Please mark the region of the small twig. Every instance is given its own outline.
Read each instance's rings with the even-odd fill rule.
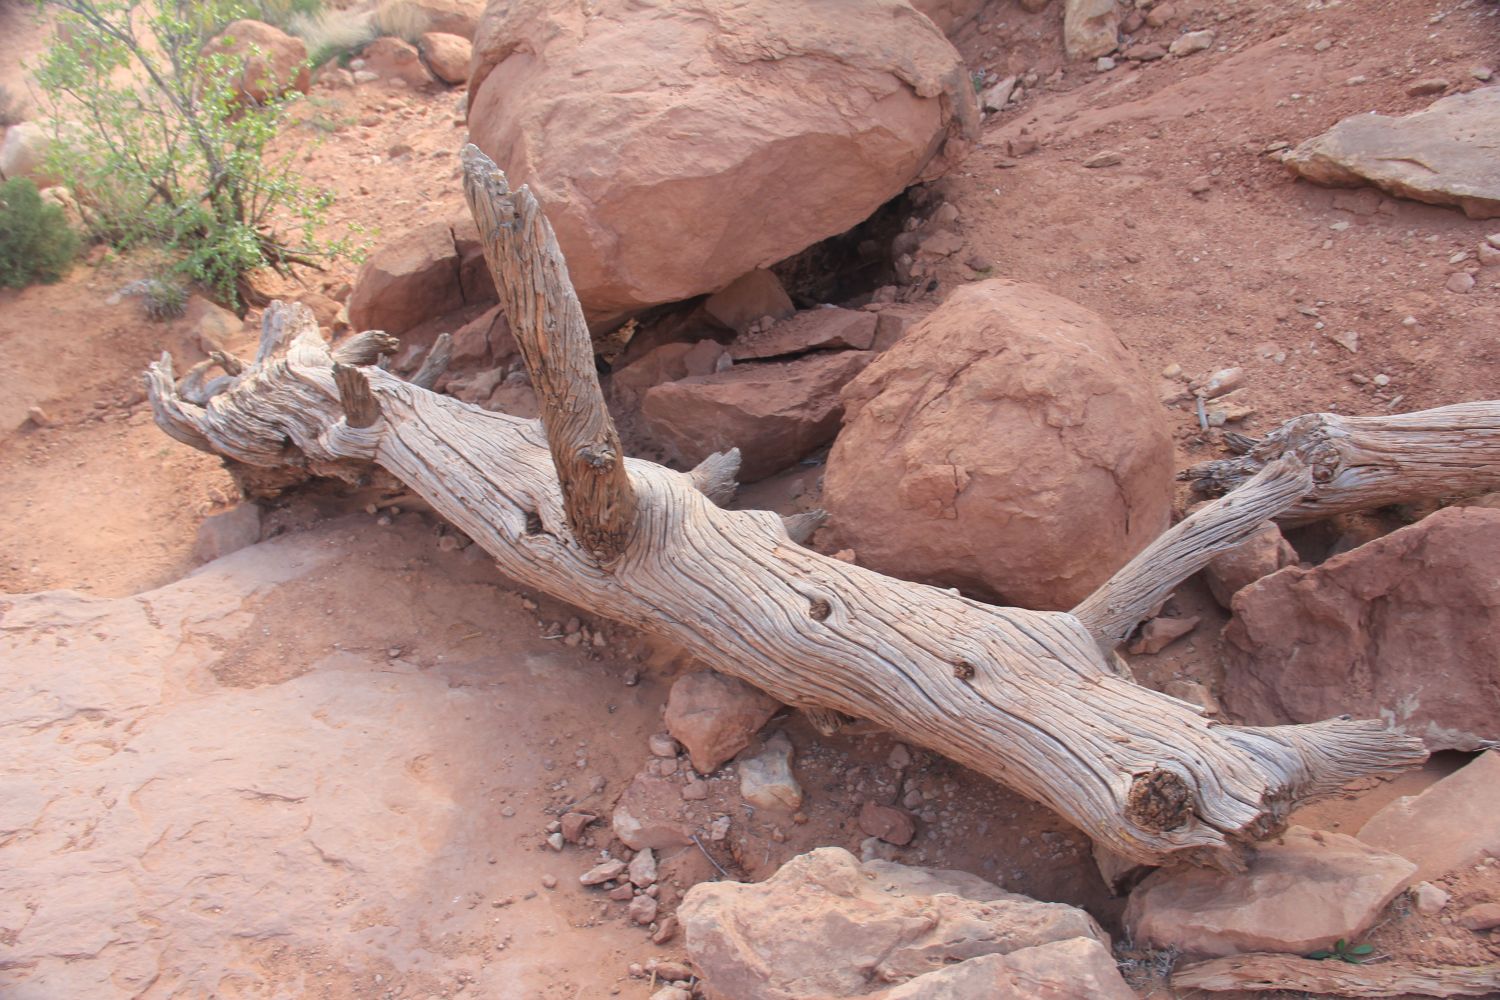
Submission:
[[[692,841],[720,874],[727,879],[738,882],[729,872],[720,865],[706,849],[699,839],[696,834],[691,834],[690,838]]]

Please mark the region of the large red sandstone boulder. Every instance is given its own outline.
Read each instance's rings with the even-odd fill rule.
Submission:
[[[646,391],[640,412],[647,431],[683,466],[695,465],[712,453],[738,447],[741,452],[740,480],[748,483],[770,476],[834,439],[842,411],[839,392],[875,356],[869,351],[821,352],[792,360],[736,364],[722,371],[660,384]]]
[[[608,0],[589,5],[522,0],[488,6],[475,41],[469,108],[470,136],[517,183],[529,183],[548,213],[590,322],[603,322],[648,306],[717,291],[752,269],[769,265],[855,225],[911,183],[941,173],[949,135],[972,132],[977,117],[964,60],[935,26],[903,0],[793,0],[759,5],[738,0],[698,0],[650,5]]]
[[[361,267],[347,305],[350,326],[357,330],[381,329],[396,336],[417,325],[471,305],[495,301],[496,294],[472,220],[462,219],[452,222],[430,222],[401,235],[372,254]]]
[[[1223,632],[1228,663],[1224,693],[1227,708],[1253,724],[1319,721],[1342,713],[1387,719],[1402,730],[1422,738],[1430,749],[1475,749],[1500,736],[1500,518],[1500,510],[1450,507],[1309,569],[1287,567],[1240,590],[1233,600],[1234,616]]]
[[[1050,996],[1092,1000],[1129,1000],[1132,996],[1110,957],[1109,939],[1088,914],[1067,904],[1039,902],[1004,891],[971,875],[875,861],[862,864],[841,847],[823,847],[793,858],[764,883],[704,882],[690,888],[678,910],[690,956],[702,976],[707,996],[716,1000],[778,1000],[864,996],[888,1000],[947,997],[1004,1000]],[[871,992],[872,985],[897,983],[888,991]]]
[[[1387,804],[1367,821],[1357,835],[1362,842],[1408,859],[1417,866],[1410,881],[1437,880],[1451,872],[1468,868],[1488,857],[1500,857],[1500,775],[1500,751],[1491,750],[1414,796],[1404,796]]]
[[[998,279],[964,286],[867,368],[844,392],[846,422],[828,459],[824,500],[840,545],[855,549],[861,564],[895,576],[963,589],[1032,609],[1070,609],[1169,525],[1172,495],[1172,446],[1161,407],[1133,357],[1097,315],[1036,286]]]
[[[471,44],[469,40],[461,36],[439,32],[430,32],[422,35],[419,41],[419,52],[434,76],[445,83],[458,84],[466,82],[471,54]]]
[[[242,98],[259,103],[295,89],[304,93],[310,88],[310,77],[306,47],[301,40],[263,22],[251,20],[240,20],[232,23],[205,48],[208,53],[225,53],[243,59],[244,70],[236,82],[236,89]]]
[[[1369,846],[1349,836],[1293,826],[1281,837],[1260,844],[1245,873],[1231,874],[1205,868],[1182,867],[1154,872],[1131,894],[1124,921],[1136,945],[1161,949],[1171,948],[1190,955],[1218,956],[1257,951],[1303,953],[1333,946],[1338,939],[1357,941],[1391,900],[1406,886],[1417,867],[1406,859]]]

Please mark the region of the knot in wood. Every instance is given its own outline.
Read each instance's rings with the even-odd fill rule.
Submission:
[[[955,677],[961,680],[970,680],[975,676],[976,672],[974,665],[967,661],[963,660],[958,660],[953,663],[953,672]]]
[[[610,468],[614,465],[616,458],[614,450],[607,445],[594,445],[579,449],[578,457],[594,470],[605,470]]]
[[[1187,823],[1192,814],[1193,796],[1187,782],[1175,772],[1162,768],[1157,768],[1134,777],[1128,796],[1127,815],[1138,825],[1153,832],[1162,832],[1179,828]]]

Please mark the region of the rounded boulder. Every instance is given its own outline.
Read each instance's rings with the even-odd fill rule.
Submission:
[[[478,28],[469,83],[470,138],[505,170],[513,183],[531,185],[553,225],[586,314],[596,326],[652,305],[719,291],[750,270],[775,263],[860,222],[914,181],[939,174],[949,155],[959,152],[949,135],[972,135],[977,113],[964,61],[938,29],[904,0],[789,0],[772,4],[732,0],[690,0],[666,5],[605,0],[589,5],[522,0],[490,4]]]
[[[854,549],[861,564],[894,576],[961,589],[971,594],[1033,609],[1071,609],[1170,524],[1174,452],[1164,413],[1137,361],[1098,315],[1036,286],[997,278],[962,287],[844,389],[845,423],[828,459],[824,500],[838,545]]]

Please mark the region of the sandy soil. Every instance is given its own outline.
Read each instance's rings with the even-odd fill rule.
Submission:
[[[1500,269],[1488,269],[1468,296],[1445,291],[1451,258],[1497,228],[1449,210],[1295,183],[1266,150],[1276,142],[1298,142],[1356,111],[1407,112],[1430,100],[1404,94],[1417,75],[1473,86],[1470,69],[1495,62],[1500,26],[1494,3],[1391,0],[1349,3],[1178,0],[1174,24],[1136,37],[1169,39],[1184,26],[1215,28],[1216,48],[1185,59],[1099,73],[1077,65],[992,120],[962,170],[938,186],[958,208],[966,247],[935,273],[944,288],[990,273],[1037,282],[1106,316],[1153,373],[1176,363],[1187,376],[1243,365],[1249,382],[1234,399],[1255,411],[1237,429],[1253,435],[1309,409],[1372,414],[1495,396],[1500,377]],[[190,356],[197,347],[185,326],[148,324],[132,299],[110,305],[110,295],[140,271],[95,257],[59,284],[0,295],[0,592],[71,588],[102,595],[134,594],[184,575],[200,518],[234,501],[232,484],[217,462],[164,438],[152,425],[137,373],[163,349]],[[855,817],[863,797],[924,792],[922,832],[903,860],[969,870],[1037,898],[1079,903],[1116,928],[1121,902],[1109,897],[1090,863],[1086,841],[1056,816],[946,761],[920,753],[908,785],[898,787],[886,762],[894,742],[881,733],[820,737],[798,717],[788,717],[809,821],[746,816],[721,862],[757,879],[797,852],[828,843],[859,849]],[[551,643],[549,663],[574,681],[529,685],[511,753],[524,760],[506,788],[518,813],[495,856],[495,883],[508,894],[527,891],[545,871],[567,883],[589,864],[582,851],[552,857],[541,845],[550,797],[542,763],[553,743],[568,751],[582,739],[615,788],[641,765],[670,678],[692,665],[656,644],[617,632],[606,658]],[[464,135],[456,90],[418,92],[374,86],[351,90],[316,87],[285,142],[308,146],[301,168],[339,195],[333,218],[387,234],[462,208],[455,155]],[[417,604],[382,622],[359,616],[366,591],[350,576],[324,579],[300,602],[266,612],[281,635],[229,665],[219,682],[240,687],[288,682],[284,644],[333,642],[475,650],[470,680],[491,684],[526,677],[526,652],[575,611],[543,601],[531,610],[482,564],[457,571],[479,589],[463,623],[445,605]],[[485,959],[527,967],[542,996],[647,995],[645,983],[624,979],[627,964],[679,952],[654,946],[612,905],[575,888],[546,899],[545,931]],[[1000,1],[956,38],[972,67],[1049,77],[1061,64],[1054,9],[1035,16]],[[1195,634],[1133,665],[1144,683],[1218,679],[1217,627],[1225,617],[1199,585],[1186,585],[1168,611],[1205,616]],[[1369,939],[1391,954],[1445,961],[1496,960],[1496,948],[1439,921],[1397,909]],[[380,990],[326,954],[265,945],[264,967],[320,978],[315,997],[398,995],[399,968]],[[1456,764],[1443,758],[1424,770],[1309,809],[1298,820],[1348,833],[1385,800],[1418,790]],[[337,534],[358,558],[408,579],[451,570],[452,555],[385,565],[375,519],[354,513]],[[0,83],[14,80],[18,58],[38,52],[40,34],[12,5],[0,7]],[[1185,403],[1171,408],[1181,466],[1219,454],[1219,431],[1203,432]],[[805,506],[816,491],[816,470],[802,469],[751,494],[771,507]],[[303,531],[341,508],[330,501],[298,500],[269,512],[272,532]],[[1500,877],[1491,869],[1452,877],[1457,898],[1500,898]],[[714,870],[691,849],[666,863],[679,891]],[[415,536],[435,540],[441,526],[420,511],[397,517],[405,553]],[[337,294],[354,273],[342,263],[303,281]],[[1119,166],[1085,170],[1080,161],[1104,149],[1121,153]],[[1349,329],[1361,334],[1354,354],[1325,337]],[[643,670],[639,687],[612,686],[637,662]],[[621,697],[579,699],[596,682]],[[963,264],[977,254],[994,263],[987,273]],[[412,979],[412,990],[458,986]],[[45,412],[45,427],[26,418],[33,405]],[[1210,179],[1206,194],[1188,190],[1198,177]]]

